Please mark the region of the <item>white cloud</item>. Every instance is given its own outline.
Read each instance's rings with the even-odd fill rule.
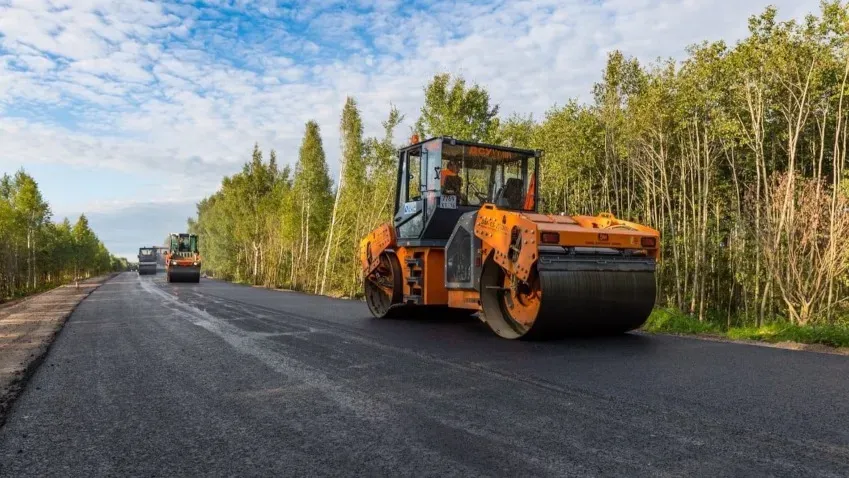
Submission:
[[[295,161],[305,121],[314,119],[320,122],[332,171],[338,157],[338,116],[346,95],[357,97],[365,119],[367,134],[379,134],[391,101],[406,114],[407,124],[398,133],[404,138],[420,107],[423,86],[437,71],[459,73],[486,86],[505,112],[533,113],[538,119],[553,104],[575,97],[587,99],[603,68],[607,52],[617,48],[648,63],[659,57],[682,57],[686,45],[708,39],[734,40],[745,34],[747,17],[763,10],[768,1],[706,0],[494,0],[489,5],[460,0],[433,0],[425,7],[398,0],[305,0],[291,7],[272,0],[215,0],[201,6],[140,0],[0,0],[0,171],[20,162],[69,163],[100,170],[139,171],[152,167],[198,178],[190,182],[164,178],[160,190],[180,202],[215,191],[221,176],[238,170],[256,140],[265,149],[276,148],[282,162]],[[784,18],[818,10],[818,0],[773,0]]]

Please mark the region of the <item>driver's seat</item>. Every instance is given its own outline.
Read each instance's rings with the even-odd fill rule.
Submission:
[[[521,209],[523,200],[523,181],[518,178],[509,178],[499,192],[495,202],[496,206],[500,207],[504,207],[512,209]]]

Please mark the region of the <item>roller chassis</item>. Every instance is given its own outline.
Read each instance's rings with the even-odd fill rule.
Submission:
[[[640,237],[658,237],[651,229],[617,220],[611,216],[585,217],[580,220],[595,222],[596,228],[584,228],[578,221],[561,216],[531,215],[502,210],[487,204],[476,216],[474,232],[480,243],[482,268],[477,287],[446,286],[447,301],[410,303],[403,298],[411,294],[406,284],[409,276],[402,266],[398,256],[409,256],[410,247],[398,247],[392,226],[385,224],[371,232],[361,243],[361,259],[363,266],[367,301],[372,314],[378,317],[391,317],[445,308],[475,312],[497,334],[505,338],[546,339],[572,335],[622,333],[639,328],[651,313],[656,295],[655,276],[657,249],[648,250],[641,245]],[[576,245],[558,244],[540,245],[540,234],[554,230],[569,231],[583,240]]]

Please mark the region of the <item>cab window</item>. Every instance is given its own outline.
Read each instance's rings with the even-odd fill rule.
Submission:
[[[533,195],[529,175],[534,169],[533,158],[525,154],[503,151],[485,147],[444,144],[442,153],[441,190],[443,196],[456,196],[458,205],[476,207],[488,202],[502,208],[521,210],[533,210],[533,202],[527,200],[528,195]]]
[[[407,195],[406,200],[409,202],[421,200],[421,150],[415,150],[408,153],[407,160]]]

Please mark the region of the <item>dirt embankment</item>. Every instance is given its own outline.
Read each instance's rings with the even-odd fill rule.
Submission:
[[[0,426],[4,422],[6,413],[14,400],[21,392],[27,380],[43,360],[51,343],[77,305],[94,290],[116,274],[81,281],[78,286],[67,285],[18,301],[0,306]]]

